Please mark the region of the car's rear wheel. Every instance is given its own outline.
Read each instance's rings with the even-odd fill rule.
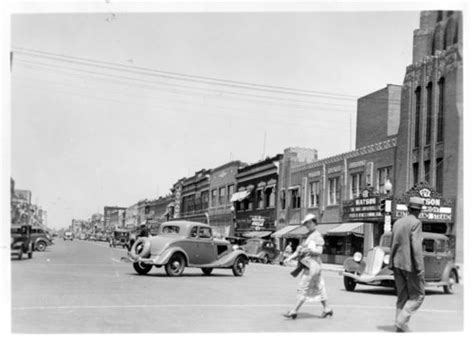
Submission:
[[[185,266],[185,259],[182,254],[178,253],[175,253],[169,260],[165,267],[166,272],[168,276],[179,276],[183,273]]]
[[[213,268],[201,268],[202,271],[204,275],[208,276],[211,275],[211,274],[213,270]]]
[[[457,279],[456,274],[454,271],[455,270],[451,270],[449,274],[448,281],[448,285],[443,286],[443,289],[446,294],[453,294],[454,292],[454,286],[456,282]]]
[[[357,283],[355,281],[353,278],[346,276],[345,275],[343,279],[345,288],[348,291],[354,291],[355,288]]]
[[[153,265],[149,264],[144,264],[140,262],[136,262],[132,264],[136,272],[141,275],[145,275],[152,269]]]
[[[245,260],[242,256],[238,256],[240,257],[237,257],[233,264],[232,269],[234,276],[240,277],[243,276],[243,275],[245,271]]]
[[[45,251],[46,247],[46,243],[44,241],[40,241],[36,243],[36,247],[37,251],[41,251],[39,252]]]

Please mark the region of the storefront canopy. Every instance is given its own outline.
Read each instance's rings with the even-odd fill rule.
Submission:
[[[253,232],[248,232],[243,234],[243,237],[250,238],[260,238],[268,236],[273,232],[271,231],[251,231]]]
[[[307,236],[309,233],[308,229],[303,225],[289,225],[279,230],[272,235],[272,237],[277,238],[301,238]],[[324,235],[330,230],[339,226],[341,224],[319,224],[317,227],[318,231],[323,235]]]
[[[357,236],[362,236],[364,235],[363,224],[365,223],[359,222],[355,222],[351,223],[345,223],[341,224],[336,227],[329,230],[326,234],[329,236],[343,236],[351,234],[353,234]]]
[[[272,237],[275,238],[279,238],[283,237],[288,233],[294,230],[300,226],[301,225],[289,225],[279,230],[272,234]]]
[[[244,200],[244,199],[250,195],[250,192],[246,190],[239,192],[233,194],[231,198],[231,202],[240,201]]]

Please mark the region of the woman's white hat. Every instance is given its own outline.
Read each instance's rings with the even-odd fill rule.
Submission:
[[[314,219],[316,219],[316,216],[313,214],[307,214],[304,219],[303,218],[302,224],[306,224],[305,223]]]

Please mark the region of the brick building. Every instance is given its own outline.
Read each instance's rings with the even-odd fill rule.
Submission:
[[[239,168],[236,176],[237,186],[237,191],[230,200],[234,203],[236,221],[235,232],[237,236],[264,236],[271,233],[276,230],[276,212],[278,188],[279,163],[283,156],[281,153],[275,156],[250,165]]]
[[[455,237],[457,259],[462,262],[463,230],[463,128],[463,64],[462,13],[454,11],[422,11],[420,18],[420,28],[414,31],[413,57],[412,64],[407,67],[403,85],[400,123],[396,161],[395,196],[401,196],[411,188],[422,182],[430,186],[441,197],[455,205],[454,215],[448,220],[436,222],[425,220],[423,230],[447,233]]]
[[[210,224],[223,235],[234,235],[234,208],[231,200],[233,195],[236,191],[236,176],[239,168],[240,168],[246,165],[239,161],[232,161],[215,168],[211,171],[209,180],[210,184],[210,192],[209,215]]]
[[[179,184],[180,190],[180,204],[179,215],[177,218],[185,220],[207,223],[209,223],[209,200],[210,196],[209,187],[209,182],[211,170],[209,169],[203,169],[198,171],[191,177],[180,180]]]

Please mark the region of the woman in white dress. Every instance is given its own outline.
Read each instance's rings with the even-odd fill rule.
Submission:
[[[325,285],[322,276],[322,264],[321,255],[323,251],[324,241],[323,237],[317,230],[317,222],[316,217],[312,214],[308,214],[301,223],[306,226],[309,231],[309,235],[301,247],[285,261],[287,262],[293,259],[299,259],[299,263],[303,265],[301,276],[297,291],[297,302],[295,308],[283,315],[288,318],[296,319],[299,310],[306,301],[314,302],[319,300],[323,306],[323,311],[320,317],[325,318],[334,314],[333,310],[328,306],[327,295]]]

